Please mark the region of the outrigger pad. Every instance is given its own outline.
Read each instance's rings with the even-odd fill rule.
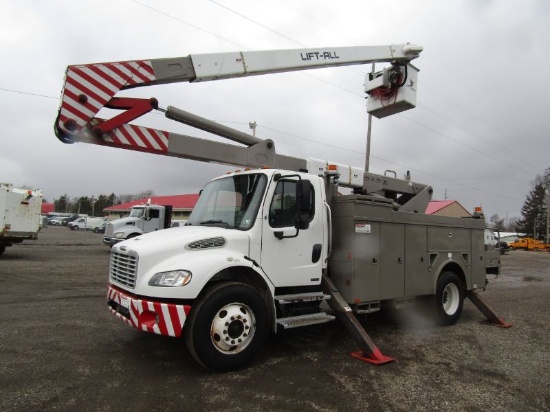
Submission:
[[[396,360],[395,358],[384,356],[379,350],[375,353],[368,355],[367,356],[364,352],[360,351],[355,351],[350,353],[351,356],[362,361],[377,365],[380,365],[392,362]]]
[[[484,320],[479,322],[485,325],[494,326],[504,328],[508,328],[513,326],[512,324],[508,323],[502,318],[498,318],[498,321],[494,322],[489,320]]]

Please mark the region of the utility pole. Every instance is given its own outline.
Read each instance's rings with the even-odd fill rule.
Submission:
[[[252,121],[254,122],[249,122],[249,126],[252,131],[252,134],[255,138],[256,133],[256,129],[257,125],[256,121]]]

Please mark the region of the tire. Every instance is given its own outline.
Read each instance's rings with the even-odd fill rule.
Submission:
[[[225,282],[212,286],[193,308],[185,327],[184,334],[187,346],[191,354],[201,365],[210,370],[222,372],[241,369],[249,364],[259,353],[267,340],[269,333],[268,311],[263,300],[256,290],[245,284],[234,282]]]
[[[459,277],[454,272],[448,271],[442,274],[437,283],[435,300],[436,312],[436,318],[439,324],[443,326],[449,326],[455,324],[460,317],[462,311],[465,294],[464,287]]]
[[[73,230],[77,230],[78,232],[79,228],[79,227],[75,225],[74,225],[70,228]]]
[[[5,252],[6,248],[6,246],[4,244],[0,244],[0,256]]]

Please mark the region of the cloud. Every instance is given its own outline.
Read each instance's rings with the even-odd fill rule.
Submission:
[[[68,64],[182,56],[197,53],[306,47],[371,45],[411,42],[425,46],[420,58],[413,63],[420,68],[417,109],[373,122],[371,172],[395,171],[399,177],[410,169],[414,179],[433,186],[436,197],[456,199],[470,210],[481,203],[489,214],[517,216],[534,177],[549,167],[548,118],[545,110],[548,87],[543,73],[547,64],[549,5],[542,1],[527,2],[520,7],[513,1],[486,2],[374,1],[343,0],[336,3],[274,1],[269,7],[247,0],[227,2],[196,2],[191,9],[180,1],[138,1],[110,2],[99,0],[74,3],[62,1],[24,3],[6,3],[0,21],[0,51],[4,59],[0,69],[0,102],[3,147],[0,153],[0,181],[39,186],[50,200],[65,193],[72,196],[138,192],[152,188],[157,194],[195,193],[207,180],[225,171],[228,167],[83,144],[63,145],[52,134],[65,69]],[[248,122],[258,121],[257,136],[274,139],[279,153],[302,157],[317,157],[364,167],[367,119],[363,90],[364,75],[372,69],[368,66],[298,72],[198,84],[176,84],[131,90],[127,95],[158,98],[162,106],[173,105],[249,133]],[[152,114],[137,123],[201,137],[205,134],[165,120],[161,114]]]

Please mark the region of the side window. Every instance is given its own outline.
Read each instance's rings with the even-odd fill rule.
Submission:
[[[151,219],[155,218],[159,218],[160,214],[159,210],[157,209],[149,209],[149,218]]]
[[[272,228],[295,226],[297,215],[296,190],[297,182],[292,180],[280,180],[277,184],[269,209],[269,223]],[[309,185],[310,191],[311,207],[310,222],[313,218],[314,214],[314,194],[313,187]]]

